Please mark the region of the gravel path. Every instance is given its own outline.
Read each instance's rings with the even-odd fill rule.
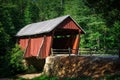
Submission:
[[[31,79],[37,77],[38,77],[42,74],[40,73],[34,73],[30,74],[21,74],[17,75],[18,77],[27,79]]]

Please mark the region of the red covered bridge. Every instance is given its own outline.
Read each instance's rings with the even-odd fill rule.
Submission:
[[[64,16],[49,20],[36,23],[29,24],[22,28],[16,35],[17,36],[19,40],[18,41],[20,42],[18,42],[22,49],[25,50],[24,57],[25,58],[35,57],[46,58],[46,57],[51,55],[51,48],[56,49],[66,49],[70,48],[73,49],[72,52],[72,54],[77,54],[77,49],[79,48],[80,36],[80,35],[85,33],[83,29],[68,15],[66,16]]]

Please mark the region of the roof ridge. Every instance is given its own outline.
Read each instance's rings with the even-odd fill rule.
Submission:
[[[64,17],[66,17],[66,18],[71,16],[69,15],[64,15],[66,16],[62,16],[50,19],[41,21],[39,22],[31,23],[26,25],[26,26],[29,25],[38,23],[45,22],[52,20],[58,19]]]

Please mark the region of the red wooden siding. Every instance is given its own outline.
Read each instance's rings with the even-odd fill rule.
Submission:
[[[37,38],[32,38],[31,41],[31,45],[30,52],[27,54],[31,53],[31,56],[37,56],[39,52],[40,46],[43,44],[41,44],[43,40],[43,37],[39,37]],[[30,57],[30,56],[29,55],[29,57]]]
[[[43,58],[45,58],[50,55],[51,48],[52,40],[52,36],[45,36],[44,43],[43,42],[43,47],[41,49],[40,57]]]
[[[51,51],[52,41],[52,36],[47,36],[46,39],[46,56],[43,57],[45,57],[49,56]]]
[[[25,58],[28,57],[36,56],[38,53],[41,43],[43,39],[43,37],[39,37],[37,38],[31,38],[29,42],[30,43],[26,42],[28,43],[28,47],[26,46],[24,46],[24,48],[28,48],[26,50],[26,53],[24,55]],[[24,41],[26,39],[20,39]]]
[[[80,30],[77,25],[76,25],[72,19],[68,18],[60,24],[58,28],[67,29],[69,29]]]
[[[20,39],[19,41],[19,45],[20,45],[22,50],[25,50],[28,42],[28,38],[26,39]]]
[[[78,53],[78,50],[77,50],[79,47],[80,35],[77,35],[75,39],[73,45],[73,46],[72,50],[73,48],[72,53],[74,54]]]
[[[29,41],[31,41],[30,37],[27,43],[29,44],[26,46],[26,51],[24,53],[23,57],[26,58],[30,56],[31,56],[30,50],[31,46],[31,42]]]
[[[28,39],[20,39],[19,42],[20,45],[23,50],[27,50],[26,51],[24,55],[24,58],[31,57],[38,57],[36,56],[43,58],[45,58],[50,55],[50,51],[51,47],[52,37],[50,36],[45,36],[47,37],[43,37],[31,38],[29,42],[28,41]],[[43,45],[42,43],[43,40]],[[28,43],[28,47],[27,46]]]

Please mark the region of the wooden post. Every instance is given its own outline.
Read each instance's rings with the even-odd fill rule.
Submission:
[[[80,49],[78,47],[77,52],[78,52],[77,55],[78,56],[81,54],[79,53]]]
[[[53,57],[53,49],[51,47],[51,54]]]
[[[42,53],[41,52],[42,50],[40,49],[42,49],[44,45],[45,35],[41,43],[37,56],[38,59],[39,57],[42,58]]]
[[[93,49],[91,47],[90,49],[90,56],[92,56],[92,53]]]
[[[25,55],[29,46],[31,38],[30,40],[30,38],[29,36],[28,42],[26,46],[26,48],[24,52],[23,57],[25,57]]]
[[[69,51],[69,55],[70,57],[71,51],[70,46],[68,49]]]
[[[120,48],[118,48],[118,55],[120,59]]]

